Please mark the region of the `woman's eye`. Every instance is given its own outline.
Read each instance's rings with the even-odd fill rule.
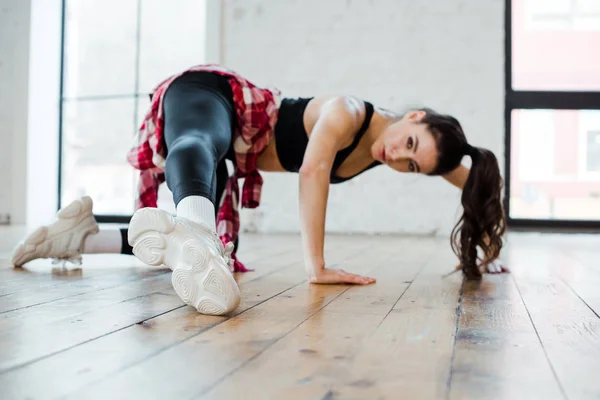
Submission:
[[[410,172],[415,172],[415,167],[413,163],[409,163],[409,164],[408,168]]]
[[[411,137],[409,137],[407,142],[407,146],[409,150],[412,149],[413,145],[413,138]]]

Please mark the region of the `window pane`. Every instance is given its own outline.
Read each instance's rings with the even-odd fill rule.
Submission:
[[[66,11],[64,47],[65,85],[63,97],[88,96],[124,94],[133,94],[135,90],[135,63],[136,53],[137,7],[138,0],[67,0]]]
[[[131,146],[134,129],[134,114],[135,100],[131,99],[84,101],[68,101],[64,103],[62,178],[62,192],[61,203],[65,204],[80,196],[89,195],[94,199],[94,212],[97,214],[132,215],[134,205],[136,172],[126,161],[126,154]]]
[[[514,89],[523,90],[593,91],[600,90],[600,0],[512,0],[512,85]]]
[[[513,110],[511,120],[511,153],[510,214],[511,218],[536,219],[581,220],[600,220],[600,110]]]
[[[159,83],[167,77],[195,65],[205,63],[206,9],[206,0],[179,0],[171,2],[165,8],[165,0],[141,0],[140,62],[140,92],[144,93],[149,92]]]

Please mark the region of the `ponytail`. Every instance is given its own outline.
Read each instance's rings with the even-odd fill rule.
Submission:
[[[464,213],[453,230],[451,240],[452,248],[459,259],[463,273],[467,279],[480,280],[482,275],[478,265],[486,265],[498,257],[503,244],[502,237],[505,231],[506,223],[504,211],[502,205],[501,194],[503,182],[500,173],[497,159],[491,151],[467,145],[465,153],[472,158],[472,166],[467,180],[464,186],[461,199]],[[483,254],[478,264],[477,247],[482,248]]]
[[[427,125],[436,142],[438,153],[436,169],[429,175],[444,175],[456,169],[465,155],[472,157],[472,166],[467,180],[464,186],[461,200],[463,208],[463,214],[452,232],[451,239],[452,249],[459,259],[462,271],[467,279],[481,279],[481,272],[478,265],[486,265],[498,257],[503,244],[502,237],[505,231],[506,221],[501,196],[503,182],[500,173],[497,159],[491,151],[481,148],[473,147],[468,144],[461,125],[456,118],[448,115],[441,114],[427,108],[423,108],[426,114],[420,122]],[[477,247],[482,248],[483,256],[478,258]]]

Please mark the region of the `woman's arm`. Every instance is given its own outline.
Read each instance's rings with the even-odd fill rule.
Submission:
[[[305,266],[311,282],[316,283],[372,283],[365,278],[338,270],[325,270],[324,245],[326,210],[328,197],[331,171],[336,154],[346,139],[354,132],[359,129],[363,107],[352,98],[333,98],[323,105],[316,123],[313,128],[299,174],[300,210],[301,229],[305,262]]]

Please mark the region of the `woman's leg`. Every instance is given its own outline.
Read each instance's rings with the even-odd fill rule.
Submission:
[[[88,197],[83,197],[70,203],[58,211],[54,221],[35,230],[19,243],[13,252],[12,259],[13,265],[18,267],[32,260],[48,258],[62,259],[75,261],[79,259],[81,254],[124,254],[133,255],[132,250],[127,241],[127,229],[109,228],[99,228],[93,216],[93,200]]]
[[[225,160],[222,160],[219,164],[217,168],[216,193],[215,210],[215,220],[218,213],[218,209],[225,187],[227,181],[229,176]],[[120,241],[121,239],[119,250],[120,254],[124,254],[133,255],[133,249],[131,245],[129,245],[127,237],[128,237],[128,228],[120,228]],[[235,245],[236,251],[238,244],[239,240],[236,240]],[[87,253],[86,248],[88,248],[84,246],[84,253]],[[92,239],[90,235],[86,241]],[[101,230],[100,233],[104,233],[104,230]]]
[[[233,111],[225,99],[211,90],[203,89],[196,81],[196,75],[185,75],[173,83],[166,93],[164,102],[165,122],[165,139],[167,150],[165,173],[167,184],[173,195],[173,199],[177,208],[177,215],[209,226],[212,230],[216,230],[215,221],[215,205],[217,194],[217,166],[223,161],[232,141]]]
[[[46,258],[52,258],[79,261],[80,255],[83,251],[85,239],[91,235],[98,233],[99,229],[92,213],[93,203],[91,198],[84,197],[72,202],[58,211],[54,221],[35,230],[19,243],[12,254],[12,264],[17,267],[35,259]]]
[[[224,158],[230,146],[233,121],[233,112],[228,100],[211,91],[198,86],[198,75],[187,74],[172,84],[165,98],[165,139],[168,151],[166,173],[167,183],[173,192],[179,215],[191,220],[205,224],[214,231],[216,213],[228,176]],[[54,222],[39,228],[28,236],[18,245],[13,254],[13,265],[18,266],[32,260],[42,258],[70,258],[76,260],[83,254],[100,253],[133,254],[127,239],[128,231],[123,229],[99,229],[92,213],[93,202],[88,196],[69,204],[59,211]]]
[[[128,242],[128,228],[121,228],[117,230],[111,229],[101,229],[99,233],[95,235],[90,235],[85,239],[85,243],[83,249],[83,254],[98,253],[116,253],[129,255],[133,255],[133,248]],[[217,167],[215,214],[215,218],[218,210],[229,174],[227,168],[226,161],[222,160]],[[239,240],[236,240],[235,245],[237,251]]]
[[[121,239],[121,243],[120,254],[131,255],[133,255],[133,250],[132,246],[128,243],[128,229],[126,228],[120,228],[119,230]]]
[[[134,254],[142,261],[151,265],[165,265],[173,270],[172,281],[174,289],[184,302],[197,308],[199,312],[207,314],[222,314],[232,311],[239,303],[239,290],[223,255],[223,247],[216,234],[215,217],[218,165],[224,158],[231,144],[233,128],[233,109],[225,98],[199,84],[195,75],[189,74],[177,79],[168,89],[164,99],[165,135],[167,154],[165,173],[167,184],[172,193],[177,212],[176,219],[161,209],[149,208],[138,210],[134,215],[129,226],[128,241],[133,247]]]
[[[215,213],[215,220],[218,213],[218,208],[220,204],[227,180],[228,180],[229,176],[225,160],[222,160],[219,164],[217,168],[216,190]],[[127,240],[128,232],[127,228],[121,228],[122,244],[120,250],[121,254],[126,254],[133,255],[133,248],[129,244]],[[235,248],[237,251],[239,240],[235,240]]]

